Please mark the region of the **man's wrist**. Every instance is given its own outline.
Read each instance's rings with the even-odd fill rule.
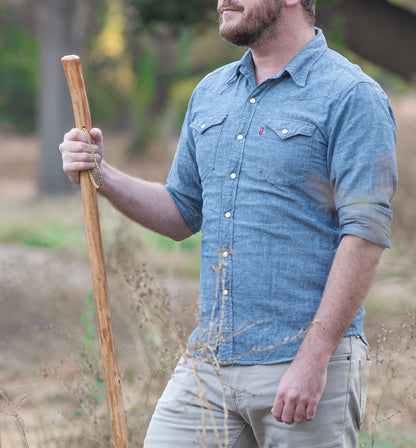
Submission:
[[[111,183],[111,166],[106,163],[103,159],[100,164],[100,168],[102,173],[103,181],[103,183],[101,187],[98,191],[101,195],[105,197],[107,192],[108,192],[108,188]]]
[[[307,362],[327,368],[326,367],[332,355],[336,348],[338,341],[334,341],[332,337],[322,327],[319,322],[315,322],[310,329],[300,347],[298,351],[295,359],[301,359]]]

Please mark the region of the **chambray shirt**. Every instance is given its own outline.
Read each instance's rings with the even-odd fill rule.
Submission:
[[[250,50],[239,61],[225,66],[206,76],[199,84],[192,95],[178,146],[166,187],[175,201],[184,219],[194,233],[202,230],[200,284],[200,307],[197,327],[190,337],[189,348],[208,360],[213,354],[221,363],[268,364],[293,360],[302,339],[301,331],[309,326],[318,308],[333,259],[342,235],[351,234],[385,247],[390,245],[391,200],[396,189],[397,178],[395,157],[396,125],[387,97],[378,84],[339,54],[329,49],[321,31],[316,29],[316,37],[277,74],[257,86]],[[363,306],[356,316],[346,334],[363,336]]]

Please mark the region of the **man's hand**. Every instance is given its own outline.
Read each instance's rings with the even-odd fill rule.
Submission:
[[[311,421],[315,416],[317,406],[321,398],[326,384],[328,363],[333,353],[358,311],[368,290],[383,248],[353,235],[345,235],[341,241],[334,259],[319,308],[314,318],[314,323],[305,337],[295,358],[282,378],[278,388],[272,413],[278,421],[290,424],[306,420]]]
[[[77,183],[81,182],[79,172],[82,171],[95,168],[95,163],[92,157],[85,132],[79,129],[75,128],[65,134],[64,141],[60,144],[59,149],[62,155],[63,163],[63,169],[72,182]],[[102,162],[103,152],[103,138],[101,130],[96,128],[90,130],[89,134],[91,139],[92,149],[96,157],[98,163]]]
[[[288,424],[299,423],[305,420],[312,421],[315,416],[317,406],[322,396],[327,380],[327,365],[321,366],[315,361],[308,361],[295,359],[281,379],[277,392],[272,412],[277,421]]]

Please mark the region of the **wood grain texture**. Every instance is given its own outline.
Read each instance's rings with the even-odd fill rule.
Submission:
[[[122,393],[120,376],[116,356],[113,330],[103,249],[99,214],[96,190],[91,182],[87,171],[82,171],[80,175],[85,224],[89,253],[97,316],[98,327],[108,398],[109,402],[114,443],[116,448],[128,448],[128,441]],[[74,54],[62,58],[62,62],[67,79],[73,105],[76,127],[80,129],[85,126],[89,132],[91,128],[91,118],[80,58]]]

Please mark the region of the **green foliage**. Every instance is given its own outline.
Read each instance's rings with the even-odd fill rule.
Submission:
[[[358,448],[397,448],[392,444],[388,442],[383,441],[377,438],[373,439],[370,435],[364,434],[360,434],[359,437],[359,441]]]
[[[202,76],[193,76],[179,79],[172,82],[170,86],[169,97],[169,103],[170,111],[172,115],[175,119],[175,130],[179,135],[183,122],[184,116],[185,116],[189,100],[194,89],[199,81],[201,80]]]
[[[158,62],[155,53],[149,48],[145,47],[139,58],[133,63],[133,71],[135,75],[135,79],[136,85],[130,97],[130,106],[135,126],[137,126],[140,142],[145,144],[149,142],[157,132],[158,122],[157,117],[149,111],[154,99],[157,95]]]
[[[85,331],[82,340],[82,351],[87,354],[91,353],[92,349],[96,347],[96,337],[97,333],[96,322],[96,317],[93,292],[89,293],[85,306],[85,310],[80,314],[80,318],[85,327]]]
[[[0,122],[10,123],[20,131],[33,131],[35,123],[37,82],[37,74],[38,62],[37,64],[38,50],[35,38],[22,28],[10,23],[0,29]]]
[[[86,83],[88,87],[89,105],[90,103],[91,113],[94,118],[94,124],[101,127],[105,125],[114,124],[118,125],[117,120],[122,109],[120,102],[120,98],[116,91],[111,84],[102,79],[101,72],[98,70],[86,71]]]
[[[92,290],[86,299],[84,311],[79,315],[84,328],[81,345],[78,349],[78,353],[79,359],[83,368],[84,381],[81,386],[82,392],[80,396],[79,408],[75,408],[73,412],[73,417],[82,417],[92,412],[106,397],[106,386],[105,382],[101,377],[101,369],[99,366],[99,350],[96,312],[94,296]]]
[[[210,22],[215,12],[215,3],[203,0],[129,0],[130,4],[136,9],[138,15],[137,17],[141,27],[149,30],[156,31],[158,25],[162,24],[169,24],[173,30],[179,31],[183,26],[188,25],[192,26],[205,24]]]
[[[337,3],[339,3],[340,0],[319,0],[319,9],[321,9],[328,6],[332,6]]]
[[[142,240],[147,250],[152,251],[156,250],[158,252],[163,253],[163,257],[161,258],[159,263],[155,263],[152,268],[160,274],[173,273],[180,275],[185,275],[196,278],[199,277],[200,269],[200,255],[201,233],[192,236],[180,242],[176,242],[168,238],[142,228],[141,231]]]
[[[147,230],[144,228],[142,233],[144,238],[153,245],[158,248],[168,252],[174,251],[176,249],[182,249],[186,251],[192,251],[197,250],[199,253],[201,238],[201,233],[192,236],[182,241],[177,242],[172,240],[171,239]]]
[[[61,224],[57,222],[40,220],[38,221],[15,223],[14,221],[0,227],[0,241],[10,243],[49,248],[59,248],[65,245],[75,246],[79,247],[84,241],[82,233],[79,229]]]

